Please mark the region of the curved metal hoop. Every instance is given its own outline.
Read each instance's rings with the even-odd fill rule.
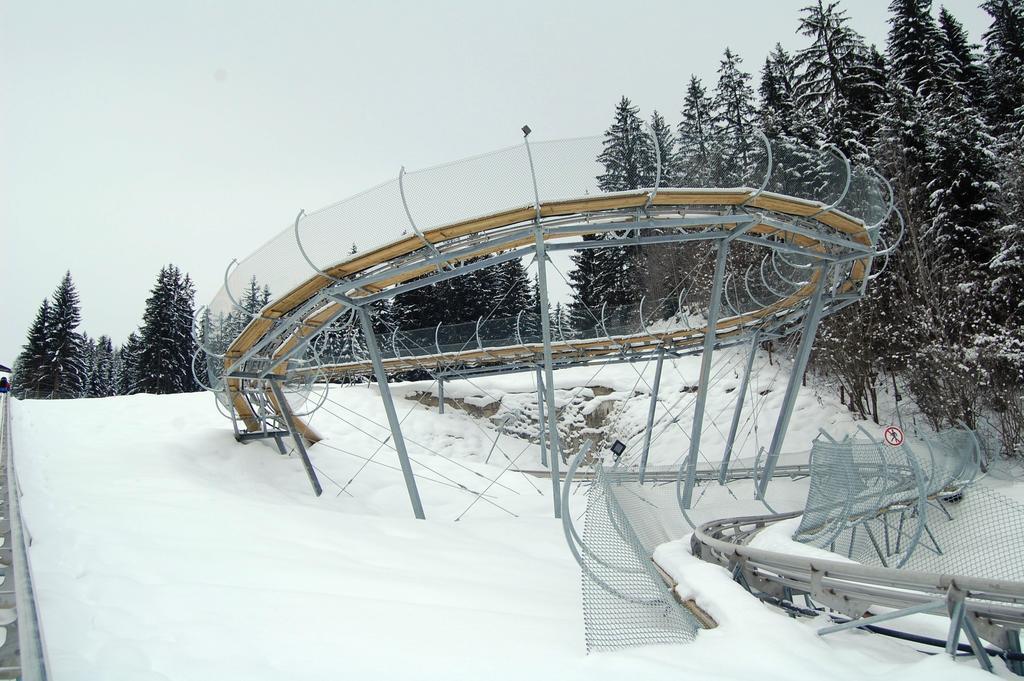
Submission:
[[[776,249],[770,249],[770,255],[773,269],[778,276],[784,281],[792,286],[799,287],[806,285],[809,281],[800,282],[796,282],[783,275],[780,270],[779,270],[775,261],[775,257],[777,252]]]
[[[874,256],[884,256],[893,252],[902,241],[903,237],[905,236],[906,226],[905,221],[900,210],[895,211],[900,227],[900,231],[896,239],[883,250],[875,252]]]
[[[238,263],[237,259],[232,259],[225,270],[223,279],[225,292],[233,306],[238,310],[249,316],[250,318],[254,318],[257,316],[242,306],[235,297],[230,289],[229,280],[229,274],[233,265],[237,265]]]
[[[758,189],[739,205],[740,208],[744,207],[757,198],[766,188],[769,182],[773,172],[773,154],[770,141],[763,131],[758,128],[753,128],[754,133],[759,137],[765,146],[766,152],[766,171],[762,182]]]
[[[650,192],[643,208],[644,213],[647,214],[657,194],[660,185],[662,174],[662,156],[659,142],[652,126],[648,124],[645,127],[652,141],[652,145],[655,153],[656,167],[656,175],[652,191]]]
[[[746,270],[743,277],[744,285],[745,290],[748,296],[752,301],[763,309],[768,307],[754,296],[749,287],[749,274],[753,266],[751,264]]]
[[[866,171],[873,175],[883,183],[887,189],[889,198],[886,212],[881,219],[871,226],[865,228],[871,230],[878,228],[888,219],[895,207],[895,195],[894,190],[890,181],[879,173],[872,167],[868,167]]]
[[[569,464],[561,492],[561,498],[563,511],[561,520],[566,541],[573,556],[587,576],[609,593],[626,601],[648,605],[662,602],[660,598],[646,599],[639,599],[620,592],[598,576],[586,564],[580,550],[598,563],[608,568],[627,574],[643,575],[647,573],[641,570],[628,570],[608,565],[590,549],[578,534],[572,521],[572,515],[569,511],[569,493],[574,475],[582,459],[589,451],[591,443],[588,439],[584,444],[580,451]]]
[[[852,175],[852,168],[849,158],[836,145],[829,143],[824,146],[829,149],[838,156],[845,166],[846,178],[844,187],[838,198],[829,205],[808,217],[812,219],[824,214],[830,212],[839,206],[846,197],[851,185]]]
[[[772,249],[778,251],[778,257],[782,259],[789,267],[799,270],[804,269],[812,269],[816,266],[814,263],[810,263],[803,265],[794,264],[787,260],[781,251],[777,249]]]
[[[404,188],[404,181],[405,169],[402,165],[398,178],[399,190],[403,208],[411,228],[416,236],[422,241],[425,246],[438,260],[437,269],[441,270],[443,266],[441,254],[433,243],[426,239],[425,235],[421,232],[414,220],[408,204]]]
[[[215,405],[219,413],[225,418],[232,421],[236,421],[238,419],[233,414],[229,412],[225,412],[224,407],[221,403],[219,396],[222,393],[219,391],[212,391],[211,394],[214,398]]]
[[[195,364],[200,352],[206,352],[200,345],[192,354],[192,358],[190,362],[190,367],[193,378],[198,385],[205,390],[214,393],[221,392],[221,389],[214,388],[199,378],[197,373]]]
[[[293,234],[300,253],[306,262],[314,271],[332,281],[339,284],[342,280],[335,277],[329,274],[325,271],[315,265],[308,255],[302,243],[299,232],[299,226],[300,220],[305,214],[304,209],[300,209],[294,221]]]
[[[742,312],[733,304],[729,292],[729,284],[735,275],[730,272],[727,276],[725,282],[723,282],[723,300],[732,313],[733,317],[741,316]]]
[[[439,343],[439,331],[443,323],[444,322],[439,322],[435,328],[434,336],[435,344],[435,348],[440,356],[444,354],[441,350]]]
[[[218,359],[224,359],[226,355],[222,353],[217,353],[207,348],[196,333],[196,327],[200,325],[199,319],[200,313],[205,310],[208,311],[208,306],[203,305],[198,308],[193,316],[193,325],[190,331],[193,340],[199,348],[200,348],[209,356],[215,357]]]
[[[761,280],[763,284],[771,294],[781,299],[785,298],[788,294],[778,292],[769,284],[765,275],[764,265],[768,257],[767,253],[762,259],[759,267]]]

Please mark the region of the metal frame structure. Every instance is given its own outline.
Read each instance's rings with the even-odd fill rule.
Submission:
[[[239,440],[272,436],[280,449],[283,430],[294,440],[315,491],[320,487],[304,445],[320,438],[299,414],[290,413],[289,388],[299,393],[315,382],[355,375],[372,375],[377,382],[415,516],[425,517],[389,387],[389,372],[413,369],[427,370],[438,382],[438,411],[444,411],[444,381],[485,373],[536,372],[542,457],[551,470],[553,513],[560,516],[560,465],[565,459],[558,438],[553,370],[561,366],[657,360],[648,418],[650,431],[659,397],[661,365],[666,357],[703,354],[683,500],[689,501],[695,482],[712,357],[716,349],[776,337],[800,330],[803,336],[759,491],[770,481],[820,317],[855,301],[863,293],[884,221],[893,208],[884,206],[881,183],[868,174],[857,190],[877,201],[847,202],[855,176],[847,159],[834,147],[802,154],[830,154],[841,161],[836,193],[823,202],[768,191],[778,166],[773,144],[759,132],[765,164],[754,188],[672,188],[662,186],[659,148],[654,188],[585,196],[549,191],[550,177],[540,177],[528,126],[524,126],[521,149],[531,206],[495,206],[496,212],[479,218],[421,228],[403,167],[396,184],[401,230],[413,233],[364,255],[341,258],[326,268],[314,262],[315,252],[303,244],[303,230],[317,230],[324,213],[301,211],[288,231],[311,279],[301,281],[257,314],[244,310],[231,291],[231,282],[245,275],[229,264],[221,297],[231,302],[226,309],[249,322],[222,348],[201,344],[208,357],[206,384],[218,394],[218,403],[233,420]],[[616,312],[617,318],[637,319],[631,326],[612,329],[607,303],[590,312],[596,322],[590,333],[554,328],[549,313],[548,251],[668,244],[682,248],[702,243],[713,245],[718,253],[705,317],[696,325],[680,310],[677,327],[651,332],[647,310],[664,307],[642,297],[638,311]],[[371,317],[373,305],[402,293],[530,255],[538,265],[539,334],[524,333],[522,310],[514,319],[514,339],[483,337],[483,317],[464,333],[460,349],[441,348],[442,324],[428,330],[393,330],[379,341]],[[316,336],[345,317],[363,330],[368,357],[339,362],[305,359]],[[760,261],[743,267],[743,291],[729,291],[729,257],[736,244],[759,247]],[[849,212],[861,208],[884,215],[871,224]],[[545,167],[550,169],[553,143],[543,142]],[[648,431],[640,472],[646,468],[651,436]],[[684,291],[678,292],[677,308],[684,306]],[[732,420],[739,422],[742,396]],[[720,475],[728,477],[728,454]],[[273,262],[269,253],[254,260]]]

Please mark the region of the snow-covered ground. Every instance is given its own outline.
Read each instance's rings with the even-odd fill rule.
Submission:
[[[355,678],[438,679],[653,679],[704,678],[713,679],[946,679],[981,673],[972,661],[922,655],[902,643],[859,632],[818,639],[813,622],[794,621],[750,597],[721,569],[695,560],[682,540],[662,547],[658,558],[721,624],[689,644],[585,655],[579,572],[551,515],[550,481],[503,470],[539,466],[538,446],[505,434],[486,464],[497,426],[451,408],[444,415],[404,398],[430,386],[412,383],[395,389],[428,520],[413,520],[395,454],[377,441],[387,436],[376,387],[353,386],[338,390],[312,423],[328,438],[309,450],[325,490],[315,499],[297,457],[283,457],[268,443],[237,444],[209,395],[139,396],[13,404],[13,436],[44,633],[54,681],[201,679],[289,680]],[[786,450],[805,448],[820,426],[841,434],[855,426],[836,404],[819,401],[809,389],[803,393]],[[526,403],[533,388],[529,374],[446,385],[446,395],[500,400],[505,409]],[[725,382],[709,398],[706,452],[719,452],[733,396]],[[654,449],[655,463],[670,464],[687,448],[688,413],[683,402],[676,407],[683,429],[670,424]],[[696,361],[682,360],[664,372],[662,391],[669,405],[696,381]],[[625,395],[646,390],[630,366],[607,367],[593,383]],[[646,418],[647,400],[642,396],[615,408],[608,426],[628,433]],[[556,384],[561,392],[581,387],[596,369],[559,371]],[[762,433],[770,433],[781,390],[772,390],[759,420]],[[750,498],[749,483],[736,482],[736,496]],[[771,367],[759,370],[760,390],[768,386]],[[748,444],[740,458],[757,452]]]

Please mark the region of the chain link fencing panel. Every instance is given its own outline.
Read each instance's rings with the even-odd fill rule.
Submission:
[[[638,484],[635,472],[608,470],[598,464],[587,497],[587,507],[584,521],[582,587],[587,651],[612,650],[642,645],[684,643],[693,640],[700,626],[694,615],[676,600],[651,560],[654,547],[669,540],[681,537],[690,529],[672,525],[671,514],[663,512],[666,504],[674,504],[673,486],[663,484],[657,492],[651,484],[644,489]]]

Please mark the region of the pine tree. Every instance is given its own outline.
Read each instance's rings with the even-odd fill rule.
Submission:
[[[715,124],[711,98],[707,94],[706,89],[698,78],[691,76],[685,95],[681,117],[677,130],[677,154],[674,164],[679,174],[679,187],[712,187],[719,186],[718,178],[720,174],[720,158],[718,152],[720,141]]]
[[[86,332],[82,332],[81,337],[82,355],[84,372],[82,382],[82,392],[76,397],[93,397],[96,395],[91,394],[92,384],[96,368],[97,341],[89,336]]]
[[[52,396],[56,398],[73,398],[81,395],[86,372],[84,364],[84,353],[81,336],[77,330],[80,320],[80,310],[78,293],[74,286],[70,272],[67,272],[54,294],[47,332],[48,336],[48,363]]]
[[[943,83],[948,81],[945,66],[939,59],[944,43],[943,36],[930,12],[931,0],[893,0],[890,4],[890,28],[887,52],[890,69],[913,96],[924,99],[942,89]]]
[[[965,266],[972,274],[982,271],[995,254],[995,231],[998,226],[998,208],[992,196],[996,178],[996,168],[991,150],[995,144],[980,113],[971,107],[963,90],[952,88],[942,99],[942,106],[935,111],[931,144],[929,175],[930,206],[935,216],[925,235],[933,240],[939,264],[943,266]]]
[[[188,276],[182,277],[180,270],[172,264],[161,269],[158,280],[146,302],[140,341],[141,347],[136,362],[134,391],[161,394],[187,392],[196,389],[191,367],[193,347],[192,333],[194,288]],[[257,297],[259,293],[258,286],[255,290]]]
[[[984,111],[986,92],[985,74],[980,65],[975,52],[976,46],[970,43],[966,32],[962,25],[945,7],[941,7],[938,20],[942,36],[944,52],[950,60],[949,67],[955,81],[961,88],[968,106],[980,113]]]
[[[769,138],[795,138],[798,134],[798,112],[795,101],[796,69],[793,59],[777,42],[771,53],[766,58],[762,71],[761,82],[759,87],[760,101],[759,117],[762,130]]]
[[[571,257],[577,268],[569,274],[574,286],[572,309],[574,324],[586,323],[585,309],[595,301],[615,306],[638,300],[643,294],[646,277],[646,262],[643,252],[636,246],[610,246],[596,249],[583,249]],[[653,141],[643,127],[637,108],[633,107],[628,98],[622,97],[616,108],[612,124],[605,132],[602,152],[597,159],[604,167],[604,172],[596,178],[602,191],[611,192],[632,190],[652,187],[657,172]],[[584,240],[596,240],[600,237],[588,237]]]
[[[185,274],[177,291],[174,301],[174,339],[180,347],[185,359],[184,367],[185,373],[182,385],[182,391],[189,392],[199,391],[203,388],[197,383],[194,373],[194,358],[198,351],[198,347],[194,336],[195,294],[195,287],[190,275]],[[261,289],[260,298],[260,309],[270,302],[270,288],[265,286]]]
[[[91,357],[88,389],[86,393],[87,397],[106,397],[116,394],[114,379],[114,351],[110,336],[102,335],[97,339],[90,342],[91,350]]]
[[[606,298],[610,284],[606,267],[607,259],[602,257],[604,248],[587,248],[578,250],[570,257],[575,267],[568,274],[572,287],[572,298],[567,311],[567,326],[577,330],[589,328],[594,325],[594,316]],[[585,237],[585,241],[598,240],[592,237]],[[556,311],[561,309],[556,306]]]
[[[493,277],[496,283],[498,297],[493,301],[497,307],[492,315],[492,319],[513,319],[518,316],[519,312],[524,310],[528,312],[534,308],[533,292],[530,279],[521,259],[517,258],[493,267]]]
[[[823,132],[826,140],[835,144],[851,157],[864,152],[865,146],[858,142],[869,129],[878,112],[882,91],[881,74],[877,73],[871,54],[867,49],[861,36],[848,26],[848,18],[845,12],[837,9],[838,2],[824,4],[819,0],[816,4],[803,9],[798,32],[812,40],[811,44],[797,53],[796,64],[800,72],[796,80],[796,99],[801,108],[807,110]]]
[[[253,316],[259,313],[264,305],[269,302],[270,294],[268,286],[261,288],[256,276],[253,274],[239,300],[239,305]]]
[[[141,341],[139,335],[135,332],[131,332],[126,341],[118,350],[118,356],[119,374],[116,386],[117,394],[126,395],[135,393],[138,379],[138,363],[141,350]]]
[[[990,265],[994,278],[992,285],[993,302],[996,308],[997,319],[1019,342],[1024,341],[1024,290],[1024,129],[1016,140],[1015,146],[1007,151],[1002,166],[1002,206],[1003,224],[998,230],[998,249]]]
[[[988,118],[996,134],[1006,147],[1011,147],[1020,133],[1021,126],[1024,122],[1024,0],[986,0],[980,5],[992,18],[992,23],[983,35],[984,45],[984,61],[988,74]]]
[[[612,192],[653,187],[656,168],[656,161],[651,138],[644,129],[636,107],[632,106],[629,99],[623,96],[616,108],[613,123],[605,133],[602,152],[597,159],[604,167],[604,172],[596,178],[601,191]]]
[[[759,114],[762,128],[772,143],[773,164],[770,186],[771,190],[795,196],[814,197],[821,183],[823,174],[822,154],[816,151],[822,142],[823,135],[818,127],[808,119],[804,112],[796,103],[797,76],[795,62],[778,43],[767,59],[763,68],[760,89],[761,104]]]
[[[750,178],[765,171],[755,167],[762,156],[755,151],[760,144],[754,133],[755,114],[752,88],[750,84],[751,75],[739,69],[743,59],[726,47],[718,72],[719,76],[713,101],[713,120],[719,131],[721,142],[720,153],[723,159],[725,174],[721,179],[724,184],[740,185],[748,183]]]
[[[48,396],[52,392],[51,373],[49,366],[50,355],[48,329],[50,322],[51,310],[49,300],[44,298],[29,329],[26,342],[16,361],[16,369],[13,383],[21,393],[30,397]]]

